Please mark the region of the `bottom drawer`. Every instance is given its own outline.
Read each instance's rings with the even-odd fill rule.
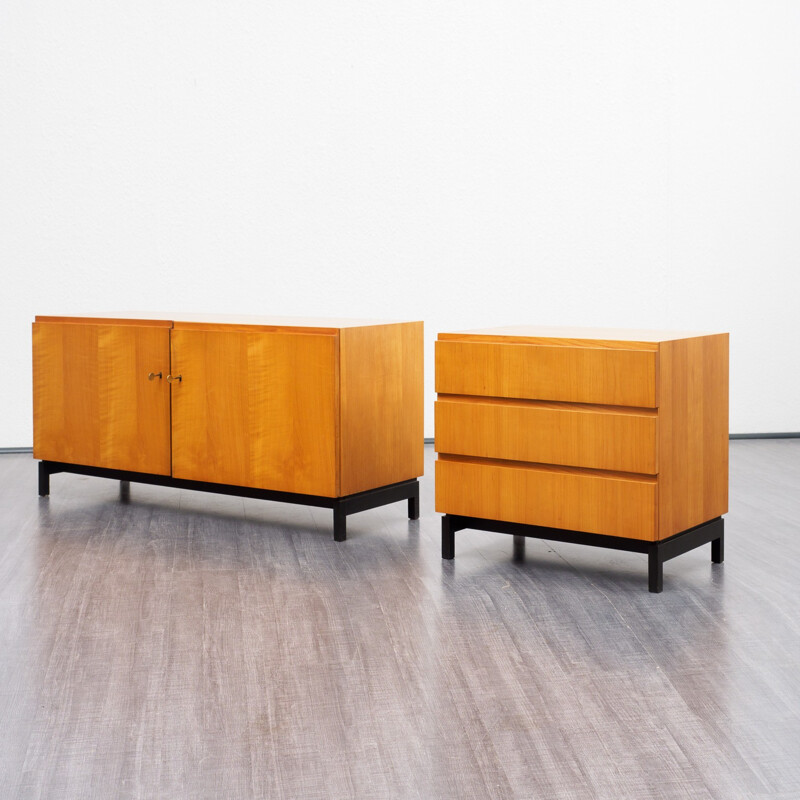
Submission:
[[[645,540],[656,540],[656,510],[657,484],[655,478],[635,477],[555,467],[533,467],[504,462],[480,461],[446,458],[436,460],[436,512],[552,527]]]

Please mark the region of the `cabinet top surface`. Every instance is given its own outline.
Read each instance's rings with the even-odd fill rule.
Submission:
[[[55,316],[51,315],[36,315],[35,322],[44,322],[98,324],[125,324],[180,328],[187,327],[229,327],[233,328],[246,327],[274,330],[288,330],[297,329],[330,333],[347,328],[369,327],[407,322],[407,320],[377,320],[338,318],[281,316],[273,315],[254,315],[125,312]]]
[[[619,329],[611,328],[565,327],[519,325],[506,326],[441,333],[437,336],[441,340],[501,340],[535,342],[544,341],[551,343],[572,343],[589,341],[600,343],[635,344],[654,347],[661,342],[715,335],[719,333],[711,332]]]

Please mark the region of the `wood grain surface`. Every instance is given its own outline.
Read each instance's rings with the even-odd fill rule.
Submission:
[[[94,325],[120,325],[127,326],[172,328],[171,318],[150,314],[146,315],[132,314],[111,315],[105,314],[96,314],[98,315],[81,316],[35,315],[35,323],[87,324]]]
[[[656,355],[654,351],[610,349],[586,346],[578,347],[439,340],[436,344],[436,391],[440,393],[474,395],[656,408]]]
[[[420,476],[423,468],[423,324],[313,318],[214,315],[173,315],[165,321],[158,315],[128,315],[118,320],[104,315],[81,317],[38,317],[34,327],[34,435],[37,458],[166,474],[181,478],[327,496],[352,494]],[[150,371],[162,374],[149,388],[140,384]]]
[[[796,564],[800,556],[800,440],[732,441],[730,511],[726,519],[726,563],[714,566],[707,546],[667,562],[664,594],[647,593],[646,556],[532,539],[516,560],[510,535],[458,531],[458,557],[451,563],[440,558],[440,518],[433,510],[433,447],[427,447],[420,520],[409,523],[404,502],[357,514],[349,521],[347,543],[331,542],[326,510],[132,484],[130,503],[121,503],[114,481],[54,474],[49,499],[36,497],[36,465],[30,455],[0,455],[0,781],[2,798],[117,798],[326,800],[343,798],[405,800],[544,800],[788,800],[800,796],[800,597],[796,589]]]
[[[436,464],[436,511],[443,513],[530,524],[653,541],[656,537],[656,479],[651,477],[524,464],[512,461],[489,461],[440,454]]]
[[[440,335],[437,347],[436,447],[439,452],[472,457],[622,471],[657,476],[656,514],[634,538],[663,539],[724,514],[727,510],[728,368],[728,333],[679,338],[677,334],[665,334],[658,343],[634,331],[628,335],[641,350],[621,349],[625,338],[608,331],[601,341],[569,339],[565,328],[551,346],[535,334],[538,329],[519,327]],[[477,471],[469,481],[452,478],[438,496],[437,508],[442,512],[565,527],[552,522],[556,509],[528,499],[529,486],[514,472],[493,471],[479,478]],[[621,515],[615,528],[628,529],[628,515],[649,518],[650,497],[642,502],[621,500],[605,508]],[[575,507],[560,514],[580,518],[579,505],[603,503],[599,497],[578,489],[558,491],[555,496]],[[473,495],[484,490],[492,496],[482,506],[495,509],[497,515],[457,509],[482,505]],[[442,467],[442,475],[453,475],[454,467]],[[602,525],[614,523],[610,516]]]
[[[659,536],[664,538],[725,513],[728,507],[728,399],[729,385],[728,364],[729,334],[711,336],[661,343],[659,352],[660,402],[659,415],[659,443],[660,463],[659,486]]]
[[[611,348],[657,350],[659,342],[685,338],[692,338],[709,334],[693,331],[604,328],[572,326],[509,325],[478,329],[439,333],[438,338],[444,340],[507,342],[523,342],[533,344],[559,344],[569,346],[584,346],[588,340],[594,342],[599,346]]]
[[[36,315],[35,322],[60,322],[72,324],[124,324],[151,325],[178,329],[237,330],[244,328],[263,331],[292,333],[298,330],[315,333],[334,333],[343,328],[394,324],[386,320],[268,315],[221,314],[172,312],[128,312],[117,314],[109,313],[90,315],[68,316]]]
[[[340,493],[346,495],[420,476],[424,470],[423,388],[423,322],[410,322],[391,325],[344,329],[340,332],[341,394],[341,476]]]
[[[337,370],[338,338],[334,335],[231,331],[172,330],[172,372],[183,380],[172,384],[172,429],[173,477],[327,496],[337,496],[338,375]]]
[[[33,406],[34,452],[35,458],[160,474],[170,474],[169,416],[170,412],[169,388],[165,379],[169,371],[169,329],[147,325],[43,323],[33,323]],[[162,378],[147,380],[150,372],[162,372]]]
[[[436,448],[438,452],[501,459],[650,474],[657,474],[657,418],[654,411],[645,409],[635,411],[627,408],[507,400],[441,395],[435,405]]]

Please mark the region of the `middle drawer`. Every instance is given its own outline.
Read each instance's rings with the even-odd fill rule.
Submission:
[[[478,457],[619,471],[653,475],[658,473],[656,412],[644,409],[629,409],[584,405],[500,400],[459,396],[441,396],[435,405],[436,452]]]

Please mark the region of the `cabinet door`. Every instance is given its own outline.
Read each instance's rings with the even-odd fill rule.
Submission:
[[[172,383],[172,442],[173,476],[178,478],[326,496],[337,496],[337,337],[333,335],[270,332],[179,329],[171,333],[172,373],[182,381]]]
[[[39,459],[168,475],[170,471],[169,389],[165,379],[169,369],[169,331],[168,327],[97,324],[36,322],[33,326],[34,457]],[[148,374],[162,372],[162,378],[148,379]]]

